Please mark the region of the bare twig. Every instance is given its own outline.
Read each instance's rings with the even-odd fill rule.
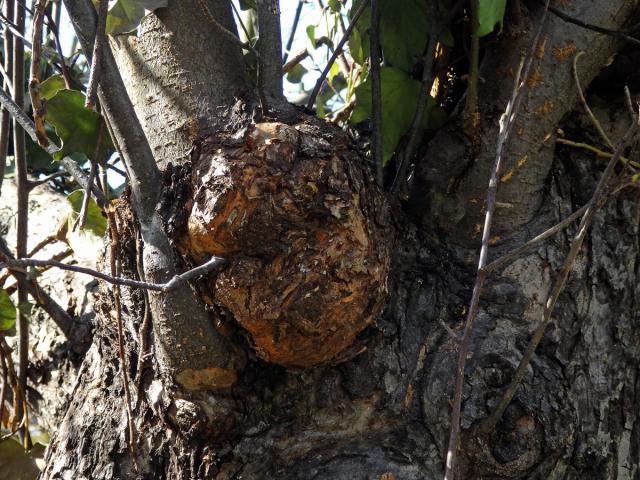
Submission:
[[[30,180],[29,185],[30,189],[34,189],[38,186],[48,183],[50,181],[60,177],[69,176],[68,172],[64,171],[58,171],[36,180]]]
[[[60,163],[67,172],[74,177],[77,182],[85,191],[90,185],[88,177],[82,170],[76,161],[69,157],[65,157],[60,160]],[[108,201],[100,189],[95,184],[91,184],[91,188],[97,204],[103,209],[107,206]]]
[[[351,21],[338,44],[337,44],[333,53],[316,83],[306,106],[307,110],[312,111],[314,104],[322,86],[333,64],[342,51],[345,44],[347,42],[352,31],[355,27],[359,19],[369,4],[369,0],[363,0],[363,1],[355,12]]]
[[[244,33],[248,43],[249,41],[250,43],[251,39],[248,30],[245,25],[239,12],[234,2],[230,2],[234,13],[236,16],[237,20],[241,27]]]
[[[98,165],[100,161],[100,151],[102,146],[105,129],[104,123],[101,118],[99,123],[99,127],[97,140],[93,158],[90,159],[91,168],[86,187],[85,187],[83,199],[80,212],[78,218],[74,224],[73,229],[74,231],[78,225],[82,229],[85,224],[90,200]]]
[[[490,239],[491,226],[495,207],[499,175],[506,146],[522,101],[540,37],[547,14],[547,10],[550,0],[547,0],[545,9],[527,57],[522,60],[515,79],[513,92],[504,114],[500,120],[500,128],[498,136],[495,161],[493,166],[487,194],[486,210],[477,275],[465,323],[463,337],[459,350],[452,409],[451,429],[445,467],[445,480],[454,480],[456,466],[459,437],[462,394],[465,367],[471,341],[471,336],[479,304],[480,296],[486,276],[483,269],[486,264]]]
[[[405,180],[407,169],[416,149],[419,132],[434,76],[433,69],[438,37],[445,29],[462,8],[467,0],[458,0],[456,4],[448,11],[447,15],[436,23],[434,9],[432,8],[429,14],[432,18],[430,32],[424,54],[422,59],[423,73],[421,82],[421,86],[414,114],[409,132],[409,136],[406,147],[400,156],[396,175],[391,188],[392,192],[396,192]]]
[[[106,41],[105,33],[108,10],[108,0],[99,0],[99,5],[97,10],[98,14],[98,20],[94,45],[89,81],[87,87],[85,106],[92,109],[96,102],[98,82],[101,66],[103,45]]]
[[[587,102],[581,85],[579,79],[577,71],[577,61],[585,52],[578,52],[573,59],[572,70],[574,81],[578,94],[579,99],[592,123],[601,137],[613,151],[615,148],[609,137],[604,131],[600,123],[593,113]]]
[[[24,130],[18,125],[14,123],[14,154],[16,169],[17,199],[17,216],[16,249],[17,257],[24,257],[27,253],[28,229],[28,220],[29,210],[28,206],[29,188]],[[19,2],[15,9],[14,18],[15,28],[13,49],[14,53],[14,60],[12,82],[15,87],[14,91],[13,100],[17,105],[24,105],[24,91],[22,87],[24,83],[24,45],[19,39],[25,28],[25,9]],[[16,308],[16,320],[18,340],[18,383],[20,391],[26,394],[29,338],[28,318],[21,309]],[[18,305],[26,303],[28,299],[26,285],[18,279],[19,284],[17,299]],[[24,426],[21,431],[22,439],[25,443],[25,448],[30,447],[28,428]],[[22,403],[19,407],[19,416],[26,418],[26,411],[22,411]]]
[[[113,292],[118,339],[118,353],[122,375],[122,379],[125,395],[126,408],[129,431],[129,435],[128,442],[131,453],[135,456],[135,450],[136,441],[131,402],[128,373],[129,369],[124,346],[124,333],[119,285],[114,283]],[[114,209],[108,207],[107,212],[109,230],[111,235],[110,250],[110,265],[111,275],[115,277],[119,272],[117,267],[119,244],[120,243]]]
[[[84,274],[103,280],[111,284],[143,289],[165,293],[176,289],[181,283],[190,281],[207,274],[220,268],[225,264],[225,260],[219,257],[212,257],[209,261],[184,273],[175,276],[169,281],[165,283],[159,284],[150,283],[121,277],[108,275],[98,271],[85,267],[77,266],[51,260],[45,260],[29,258],[13,259],[4,258],[0,264],[0,268],[7,268],[14,272],[20,272],[24,273],[24,269],[28,267],[53,267]]]
[[[197,0],[198,4],[210,23],[228,40],[244,49],[251,51],[258,59],[260,55],[257,50],[251,45],[249,41],[246,43],[242,42],[239,37],[230,31],[217,21],[209,9],[204,0]]]
[[[79,352],[89,339],[75,335],[74,322],[70,315],[45,292],[40,288],[35,280],[29,277],[22,271],[11,270],[11,273],[17,280],[25,285],[29,293],[35,300],[38,305],[50,316],[66,337]],[[0,260],[5,263],[15,261],[15,259],[5,241],[0,236]]]
[[[569,252],[566,257],[562,267],[546,300],[542,318],[532,337],[511,381],[492,415],[483,422],[480,428],[480,433],[486,433],[492,430],[501,418],[505,410],[513,398],[526,372],[528,366],[543,336],[550,321],[557,300],[565,285],[574,263],[582,245],[599,204],[606,195],[608,183],[623,152],[635,134],[638,127],[637,119],[635,120],[618,143],[614,153],[600,179],[583,215]]]
[[[565,145],[576,148],[584,149],[593,153],[599,157],[606,158],[610,158],[614,155],[612,153],[601,150],[589,144],[582,142],[577,142],[564,138],[558,138],[555,142]],[[640,169],[640,163],[629,159],[622,156],[619,161],[625,165],[629,165],[635,169]]]
[[[573,213],[563,220],[527,242],[513,251],[495,260],[484,267],[483,271],[486,275],[496,270],[497,270],[531,249],[548,238],[560,231],[581,217],[587,211],[587,204]]]
[[[372,105],[371,124],[372,122],[372,158],[376,168],[376,179],[379,186],[383,187],[384,183],[382,131],[383,133],[382,116],[381,68],[380,41],[379,35],[380,25],[380,11],[379,0],[370,0],[371,8],[371,27],[369,31],[370,37],[370,65]]]
[[[283,66],[283,73],[285,74],[289,72],[297,65],[302,61],[307,58],[310,54],[307,48],[306,48],[301,51],[295,55],[287,62]]]
[[[44,11],[49,0],[37,0],[34,7],[35,12],[33,17],[32,28],[32,42],[31,77],[29,83],[29,91],[33,108],[33,112],[37,141],[40,146],[46,150],[49,146],[50,142],[45,130],[44,107],[40,97],[40,60],[42,45],[42,26],[44,18]]]
[[[550,6],[549,11],[559,18],[568,23],[570,23],[586,29],[594,31],[599,33],[616,37],[637,45],[640,45],[640,41],[624,32],[595,25],[580,20],[569,15],[555,7]]]
[[[62,50],[60,41],[58,28],[59,18],[61,11],[61,6],[59,2],[53,5],[57,7],[56,12],[58,18],[55,22],[49,11],[45,9],[45,15],[47,19],[47,25],[53,35],[56,51],[60,60],[60,69],[67,89],[72,89],[72,82],[71,75]]]
[[[299,22],[302,10],[304,4],[304,0],[299,0],[297,5],[291,30],[288,40],[285,47],[282,62],[284,64],[286,64],[295,36]]]
[[[6,108],[2,108],[0,123],[0,190],[4,179],[9,141],[11,114]],[[4,79],[3,92],[9,92],[9,95],[13,96],[12,82],[8,75],[12,75],[13,67],[13,40],[12,35],[8,29],[4,30]],[[14,13],[14,0],[5,0],[4,10],[6,15],[12,18]]]

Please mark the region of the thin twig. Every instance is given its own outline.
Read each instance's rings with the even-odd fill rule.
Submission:
[[[210,23],[228,40],[244,49],[251,51],[258,59],[260,56],[257,50],[251,45],[249,41],[245,43],[237,36],[233,33],[227,29],[221,24],[217,21],[209,9],[204,0],[197,0],[198,4]]]
[[[341,52],[346,42],[347,42],[352,31],[355,27],[359,19],[369,4],[369,0],[363,0],[362,2],[354,14],[350,23],[345,31],[343,36],[335,48],[332,55],[326,65],[315,85],[306,107],[308,111],[312,111],[314,104],[322,86],[333,64]]]
[[[90,161],[91,166],[87,184],[84,190],[83,200],[78,218],[74,224],[72,230],[75,231],[76,227],[84,228],[86,221],[91,194],[97,170],[97,167],[100,161],[100,151],[102,146],[105,129],[104,122],[101,117],[99,124],[98,134],[94,154]]]
[[[573,17],[560,10],[555,7],[549,7],[549,11],[564,21],[589,30],[623,39],[636,45],[640,45],[640,41],[624,32],[617,30],[610,29],[588,23]]]
[[[0,189],[5,175],[7,154],[8,150],[10,134],[11,114],[7,109],[3,108],[0,121]],[[9,30],[5,28],[4,35],[4,71],[5,75],[3,92],[9,92],[10,97],[13,97],[12,81],[8,76],[12,74],[13,68],[13,37]],[[13,17],[14,5],[14,0],[5,0],[5,11],[6,15]]]
[[[548,238],[560,231],[578,219],[586,212],[588,205],[585,205],[573,213],[563,220],[509,253],[497,259],[485,266],[483,270],[486,275],[498,269],[514,260]]]
[[[97,89],[99,81],[100,71],[102,60],[102,54],[103,46],[106,41],[105,34],[108,9],[108,0],[99,0],[99,5],[97,10],[98,14],[98,20],[95,39],[89,79],[87,87],[85,106],[92,109],[96,102],[97,93]]]
[[[638,126],[636,119],[623,136],[600,179],[583,215],[569,252],[566,257],[562,267],[546,300],[541,322],[535,330],[524,354],[509,385],[505,391],[501,400],[490,417],[483,421],[479,431],[485,434],[491,431],[501,418],[507,407],[510,403],[526,373],[527,368],[543,336],[550,321],[556,302],[566,283],[582,245],[599,204],[606,194],[608,183],[623,152],[635,134]]]
[[[547,14],[547,10],[550,0],[547,0],[544,11],[527,57],[522,59],[516,75],[513,92],[504,114],[500,120],[500,128],[498,136],[495,161],[493,166],[487,194],[486,210],[477,275],[467,316],[457,364],[451,422],[451,429],[445,467],[445,480],[454,480],[456,466],[460,427],[460,421],[464,373],[471,340],[471,336],[479,304],[480,296],[486,276],[483,270],[486,264],[490,239],[491,226],[495,207],[499,175],[506,146],[522,101],[542,30]]]
[[[376,179],[380,187],[384,187],[383,154],[382,131],[383,133],[382,116],[381,69],[380,40],[380,9],[379,0],[370,0],[371,8],[371,27],[369,31],[370,41],[370,66],[372,111],[371,115],[372,133],[372,158],[376,168]]]
[[[169,281],[165,283],[157,284],[115,276],[108,275],[98,271],[85,267],[63,263],[51,260],[45,260],[29,258],[13,259],[4,259],[0,264],[0,268],[7,268],[14,272],[18,272],[25,273],[25,268],[30,267],[53,267],[84,274],[103,280],[111,284],[138,288],[166,293],[175,289],[183,282],[187,282],[207,274],[220,268],[225,264],[225,260],[219,257],[212,257],[209,261],[184,273],[175,276]]]
[[[27,252],[28,233],[29,199],[29,187],[24,129],[14,123],[14,156],[16,168],[17,202],[16,254],[18,258],[26,256]],[[15,27],[18,33],[14,37],[13,49],[14,53],[14,60],[12,82],[15,87],[13,99],[16,105],[24,105],[24,91],[22,87],[24,83],[24,45],[19,39],[19,34],[24,33],[26,16],[24,7],[18,4],[15,10],[14,17]],[[23,311],[17,307],[16,312],[16,321],[18,340],[18,383],[20,391],[26,395],[28,362],[29,358],[29,320]],[[19,280],[19,286],[17,294],[17,305],[25,304],[28,300],[26,285]],[[25,448],[31,448],[27,424],[20,430]],[[27,418],[25,410],[19,404],[19,416]]]
[[[36,280],[27,276],[23,271],[12,270],[11,273],[18,281],[26,285],[29,294],[34,298],[36,302],[52,319],[77,350],[81,350],[88,339],[75,336],[74,322],[71,316],[54,300],[45,292],[40,288]],[[15,261],[15,259],[6,243],[2,237],[0,237],[0,260],[5,263]]]
[[[237,20],[241,27],[244,33],[248,43],[251,41],[249,33],[237,8],[235,5],[235,2],[230,2],[234,13],[236,16]]]
[[[131,396],[129,386],[128,370],[129,370],[127,359],[124,346],[124,333],[120,293],[120,288],[118,284],[114,284],[113,292],[118,338],[118,353],[122,375],[122,379],[125,395],[126,408],[129,431],[129,436],[128,441],[131,453],[135,457],[135,450],[136,441],[131,402]],[[110,208],[107,211],[109,229],[111,233],[110,256],[110,265],[111,275],[115,277],[119,269],[116,265],[119,246],[119,234],[114,209]]]
[[[578,52],[573,59],[572,69],[574,80],[580,101],[588,116],[601,137],[613,151],[615,148],[609,137],[604,131],[600,123],[593,113],[587,102],[582,88],[579,79],[577,71],[577,61],[585,52]]]
[[[58,171],[36,180],[30,180],[29,185],[31,190],[39,186],[47,183],[50,181],[60,177],[68,176],[70,174],[65,171]]]
[[[297,29],[301,15],[302,9],[304,4],[304,0],[299,0],[297,5],[291,30],[288,40],[285,47],[282,62],[284,64],[286,64],[294,39]]]
[[[558,138],[555,142],[565,145],[576,148],[584,149],[593,153],[598,157],[607,158],[611,158],[613,154],[602,150],[589,144],[581,142],[576,142],[568,139],[562,138]],[[621,157],[619,161],[625,165],[629,165],[635,169],[640,169],[640,163],[629,159],[625,157]]]
[[[302,61],[307,58],[310,54],[307,48],[305,48],[295,55],[287,62],[283,66],[283,73],[285,74],[289,72],[297,65]]]
[[[406,172],[410,162],[415,152],[418,142],[418,137],[434,76],[433,72],[435,55],[439,36],[445,29],[466,3],[466,0],[458,0],[454,7],[448,10],[447,15],[436,24],[435,19],[435,14],[432,7],[430,15],[433,19],[431,23],[430,33],[422,60],[423,72],[421,83],[421,87],[410,129],[409,137],[404,152],[400,155],[398,169],[391,188],[391,192],[397,192],[400,187],[406,178]]]
[[[31,75],[29,83],[29,92],[33,108],[33,112],[37,142],[43,149],[47,150],[50,144],[48,137],[45,130],[44,107],[40,97],[40,59],[42,47],[42,26],[44,18],[44,11],[49,0],[37,0],[34,7],[35,13],[33,17],[32,28],[32,42]]]
[[[58,22],[55,22],[48,10],[45,10],[45,15],[47,19],[47,24],[54,38],[54,42],[57,53],[60,60],[60,69],[67,89],[72,89],[72,81],[70,72],[63,53],[59,36],[59,31],[57,27]],[[55,13],[59,16],[61,11],[61,6],[59,2],[55,4],[58,8]]]

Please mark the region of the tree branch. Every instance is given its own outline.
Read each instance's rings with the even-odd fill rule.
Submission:
[[[122,153],[122,158],[130,175],[130,181],[134,199],[134,208],[141,224],[151,223],[159,191],[160,173],[148,143],[121,78],[109,45],[105,44],[98,94],[101,106]],[[95,10],[90,0],[63,0],[86,57],[91,62],[96,30],[97,18]]]
[[[5,255],[4,261],[0,264],[0,268],[6,268],[12,272],[18,272],[28,267],[52,267],[83,274],[97,278],[111,284],[165,293],[170,292],[177,289],[181,284],[197,279],[223,267],[226,263],[225,259],[218,257],[213,257],[205,263],[188,271],[173,277],[170,281],[160,284],[130,279],[122,277],[106,274],[90,268],[65,263],[53,260],[45,260],[29,258],[12,259]]]

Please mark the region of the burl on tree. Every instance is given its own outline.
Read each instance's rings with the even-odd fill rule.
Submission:
[[[237,134],[220,135],[206,139],[193,151],[192,198],[188,205],[187,242],[183,247],[195,261],[205,261],[211,254],[228,259],[228,265],[209,287],[212,301],[226,308],[249,334],[257,355],[267,361],[290,367],[309,367],[341,360],[360,332],[380,315],[386,297],[391,241],[388,225],[388,209],[382,194],[363,165],[363,158],[347,135],[330,127],[311,122],[292,126],[280,123],[258,123]]]

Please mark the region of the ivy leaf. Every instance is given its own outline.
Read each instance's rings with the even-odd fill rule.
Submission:
[[[420,82],[410,77],[404,71],[390,67],[382,67],[381,72],[382,131],[383,163],[387,163],[393,154],[400,140],[408,131],[412,122],[421,86]],[[350,118],[351,123],[359,123],[371,117],[371,85],[370,78],[355,88],[356,104]],[[422,128],[434,128],[444,122],[446,116],[444,112],[431,97],[428,97],[427,106],[421,125]]]
[[[61,75],[53,75],[48,78],[41,83],[40,82],[39,90],[42,100],[49,100],[55,96],[58,92],[58,91],[66,89],[66,85],[64,79]]]
[[[102,211],[98,206],[92,197],[89,202],[85,224],[84,228],[90,231],[99,237],[101,237],[105,234],[107,225],[106,218],[103,216]],[[75,214],[79,215],[81,208],[84,195],[84,190],[77,190],[68,194],[67,199],[71,205]]]
[[[0,292],[0,331],[8,330],[14,327],[16,320],[16,310],[14,305],[9,295],[3,288]]]
[[[306,27],[306,32],[309,39],[313,48],[315,49],[317,48],[317,44],[315,36],[315,32],[316,28],[314,25],[310,25]]]
[[[501,28],[505,12],[506,0],[474,0],[478,2],[478,15],[479,23],[478,36],[481,37],[489,34],[493,32],[495,25],[499,23]]]
[[[415,62],[424,52],[428,37],[427,4],[422,0],[382,0],[380,7],[380,43],[383,50],[386,63],[390,66],[398,68],[407,72],[411,71]]]
[[[135,30],[146,13],[145,10],[151,11],[168,6],[168,0],[117,0],[109,9],[106,25],[106,33],[110,35],[115,35],[129,33]]]
[[[74,90],[59,90],[45,105],[45,120],[54,126],[57,135],[62,142],[62,148],[52,156],[57,160],[74,152],[80,152],[89,157],[93,157],[97,141],[100,118],[98,113],[84,106],[85,96],[81,92]],[[114,148],[108,135],[104,135],[101,150],[101,155],[104,159]]]
[[[114,5],[109,8],[106,24],[106,33],[110,35],[116,35],[131,32],[137,28],[142,18],[145,14],[144,8],[137,2],[129,0],[118,0]]]

